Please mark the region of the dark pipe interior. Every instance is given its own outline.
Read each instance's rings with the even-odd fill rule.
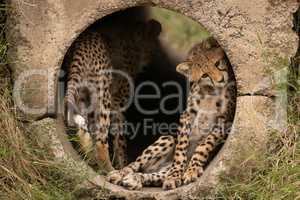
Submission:
[[[155,141],[161,135],[167,132],[160,133],[157,127],[161,124],[169,124],[173,123],[178,124],[180,113],[179,111],[173,114],[167,114],[163,112],[159,109],[158,113],[154,114],[146,114],[141,112],[137,109],[136,105],[132,104],[126,112],[125,114],[127,122],[132,124],[136,126],[141,125],[141,127],[134,138],[130,139],[133,133],[131,132],[128,133],[128,155],[131,160],[136,157],[137,157],[140,152]],[[162,51],[162,55],[153,61],[150,65],[146,67],[145,71],[138,76],[136,80],[136,88],[145,81],[149,81],[153,82],[158,86],[161,93],[161,97],[153,99],[139,99],[140,105],[143,109],[150,110],[160,108],[161,100],[166,96],[174,94],[178,94],[177,88],[173,87],[164,87],[163,84],[167,82],[172,81],[178,83],[181,87],[183,92],[182,101],[183,99],[182,105],[185,106],[186,102],[186,93],[187,83],[184,77],[176,72],[174,64],[168,60],[167,56],[163,55],[163,49]],[[166,101],[164,105],[168,110],[172,110],[176,109],[179,103],[179,99],[173,98]],[[139,94],[152,94],[155,92],[153,87],[143,87]],[[143,127],[143,123],[147,123],[150,127]],[[174,132],[170,132],[166,134],[176,134]],[[153,127],[150,126],[153,121]]]

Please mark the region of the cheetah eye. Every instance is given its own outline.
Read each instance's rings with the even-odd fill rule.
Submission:
[[[204,75],[201,77],[206,78],[208,77],[208,74],[202,74]]]
[[[215,63],[216,68],[222,71],[226,70],[226,64],[222,61],[224,60],[220,60]]]

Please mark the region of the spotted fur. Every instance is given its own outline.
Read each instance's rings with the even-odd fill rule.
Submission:
[[[116,28],[106,28],[86,31],[74,42],[68,55],[69,62],[67,66],[68,71],[67,90],[65,99],[67,118],[68,124],[75,124],[79,130],[77,132],[82,151],[86,153],[94,151],[96,159],[101,167],[109,171],[113,169],[109,153],[108,138],[109,129],[113,139],[113,147],[115,155],[116,166],[124,166],[126,162],[125,153],[126,144],[122,127],[124,119],[122,111],[128,100],[130,95],[129,81],[123,75],[117,72],[123,72],[131,78],[134,78],[141,68],[150,62],[158,46],[158,36],[161,30],[160,24],[156,20],[151,20],[147,22],[135,22],[123,24]]]
[[[218,143],[225,139],[227,134],[226,130],[229,131],[235,110],[236,89],[235,88],[234,76],[223,51],[213,39],[209,40],[194,46],[190,51],[186,60],[177,66],[177,71],[181,73],[187,77],[191,85],[187,103],[187,108],[181,115],[177,139],[170,136],[163,136],[147,148],[143,152],[136,160],[121,170],[112,171],[108,176],[108,181],[117,184],[122,185],[130,189],[141,189],[142,186],[149,185],[157,185],[161,186],[165,189],[173,189],[183,184],[187,184],[194,181],[201,176],[208,159],[209,155],[214,149]]]

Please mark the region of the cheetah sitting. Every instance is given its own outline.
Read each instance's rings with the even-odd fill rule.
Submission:
[[[68,54],[68,62],[67,66],[68,72],[67,90],[65,100],[67,119],[68,124],[74,124],[78,129],[79,142],[83,152],[87,154],[90,152],[95,155],[96,161],[103,170],[109,171],[113,169],[113,165],[110,158],[108,140],[109,131],[113,137],[113,142],[116,164],[119,168],[125,165],[126,161],[124,149],[126,148],[126,144],[123,133],[123,122],[124,118],[122,112],[130,97],[130,78],[134,78],[141,68],[149,63],[154,55],[158,46],[158,36],[161,31],[161,25],[156,20],[150,20],[146,22],[129,22],[125,24],[121,24],[111,29],[106,27],[102,29],[94,30],[87,30],[75,41]],[[95,150],[93,148],[95,142]]]
[[[162,136],[153,144],[146,148],[138,158],[123,169],[110,172],[107,178],[111,183],[122,185],[132,190],[141,188],[146,185],[157,186],[163,185],[163,189],[173,189],[181,185],[182,183],[187,184],[194,181],[201,176],[209,155],[220,141],[225,139],[231,126],[235,110],[236,89],[234,75],[232,69],[228,66],[228,61],[223,51],[214,39],[209,40],[194,46],[190,51],[186,60],[177,66],[177,71],[181,73],[187,77],[191,85],[187,103],[187,108],[181,115],[178,130],[178,135],[176,139],[171,136]]]

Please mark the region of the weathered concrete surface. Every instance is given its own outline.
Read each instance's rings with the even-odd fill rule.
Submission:
[[[219,153],[210,164],[201,178],[197,182],[169,191],[163,191],[159,188],[146,188],[141,191],[130,191],[118,186],[109,183],[105,181],[104,177],[97,174],[81,160],[67,140],[65,133],[64,126],[61,120],[57,121],[52,119],[45,119],[38,122],[34,122],[32,126],[43,132],[44,138],[52,138],[50,144],[58,160],[64,162],[69,162],[73,169],[77,169],[79,173],[86,173],[87,180],[83,184],[78,186],[76,194],[81,195],[87,193],[92,196],[96,196],[105,192],[105,196],[124,197],[131,200],[146,198],[155,199],[192,199],[196,197],[203,197],[209,193],[213,192],[218,186],[218,176],[220,172],[225,173],[231,170],[239,156],[251,155],[252,150],[263,152],[266,146],[269,130],[273,129],[269,122],[275,113],[273,102],[269,97],[244,96],[237,99],[237,111],[232,131],[223,147]]]
[[[83,3],[79,0],[43,1],[30,0],[25,2],[17,0],[11,0],[10,3],[13,8],[9,16],[8,25],[8,36],[11,46],[9,54],[13,59],[12,67],[16,81],[21,73],[30,69],[45,70],[40,81],[34,82],[35,78],[31,76],[26,77],[28,87],[31,93],[25,90],[20,97],[26,105],[35,105],[39,110],[32,114],[26,113],[25,117],[39,117],[56,112],[56,104],[57,72],[61,65],[66,51],[77,36],[86,28],[98,19],[115,11],[139,5],[154,5],[175,10],[194,19],[205,26],[219,42],[225,50],[234,68],[237,80],[238,90],[239,95],[247,94],[276,95],[276,91],[273,73],[287,65],[291,56],[295,53],[297,45],[297,36],[292,30],[292,13],[296,11],[298,4],[296,0],[259,0],[253,1],[231,0],[219,1],[215,0],[209,1],[191,0],[193,1],[151,0],[88,0]]]

